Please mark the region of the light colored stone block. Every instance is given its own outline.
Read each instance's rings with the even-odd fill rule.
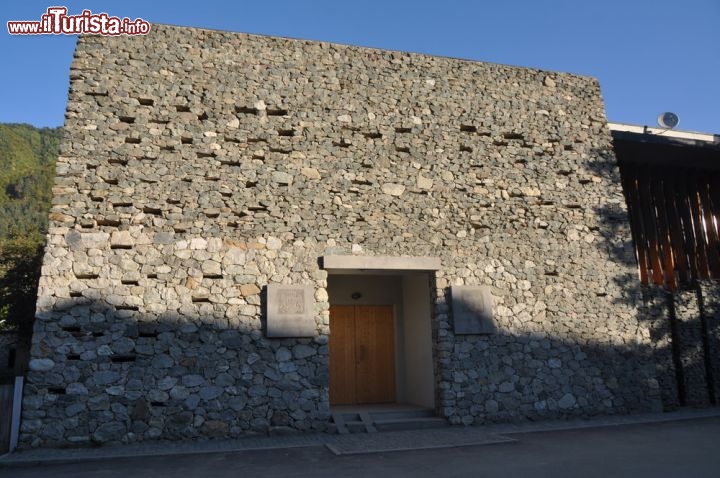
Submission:
[[[312,337],[318,334],[314,318],[313,288],[309,285],[295,285],[267,284],[267,327],[266,334],[268,338]]]
[[[492,297],[489,287],[485,286],[453,286],[451,290],[452,300],[452,309],[454,329],[455,334],[461,335],[466,334],[493,334],[496,330],[492,310]]]

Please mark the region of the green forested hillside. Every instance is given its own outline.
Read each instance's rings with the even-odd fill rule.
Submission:
[[[38,233],[44,235],[46,228],[56,161],[60,136],[60,129],[36,128],[28,125],[0,124],[0,240],[5,239],[12,234],[25,236]]]
[[[38,129],[29,125],[11,124],[0,124],[0,328],[9,327],[27,329],[32,321],[41,262],[44,237],[47,230],[47,219],[52,196],[52,188],[61,130],[46,128]]]

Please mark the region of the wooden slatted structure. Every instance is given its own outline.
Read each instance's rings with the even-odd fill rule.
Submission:
[[[684,167],[681,162],[659,164],[653,161],[626,161],[618,154],[623,186],[629,213],[641,283],[661,285],[672,291],[683,285],[693,285],[697,280],[710,279],[720,279],[720,171],[713,168]]]

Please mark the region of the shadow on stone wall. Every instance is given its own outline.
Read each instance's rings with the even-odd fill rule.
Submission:
[[[41,321],[49,333],[38,332],[24,398],[21,442],[26,446],[74,445],[164,439],[172,440],[237,436],[252,433],[323,430],[328,421],[327,390],[328,375],[326,338],[320,336],[315,339],[265,339],[257,319],[248,317],[247,325],[225,329],[209,315],[202,315],[191,321],[176,314],[142,315],[132,308],[115,308],[102,301],[91,301],[84,298],[70,298]]]
[[[235,437],[250,434],[284,433],[325,430],[329,419],[327,337],[321,336],[314,339],[266,339],[260,330],[260,321],[253,317],[241,327],[224,328],[206,314],[191,321],[176,314],[143,315],[130,308],[115,308],[103,302],[71,297],[47,317],[39,318],[52,333],[39,334],[25,393],[21,442],[25,446],[71,446],[155,440],[186,440]],[[438,394],[453,394],[437,412],[455,424],[547,419],[658,410],[659,404],[655,370],[646,366],[651,350],[644,344],[608,345],[575,341],[571,333],[565,337],[499,334],[490,336],[469,336],[453,350],[439,350],[439,361],[450,359],[466,365],[442,372]]]
[[[627,198],[623,197],[624,203],[595,206],[597,217],[607,234],[607,242],[612,245],[608,250],[613,260],[626,265],[631,272],[623,273],[613,279],[623,293],[622,298],[616,299],[636,309],[640,326],[648,328],[664,409],[671,410],[684,405],[702,406],[718,403],[720,395],[720,384],[717,379],[720,375],[720,333],[717,325],[720,318],[717,309],[720,302],[720,290],[716,281],[704,281],[688,285],[673,293],[660,286],[641,284],[630,221],[627,216]],[[585,165],[589,173],[604,176],[612,175],[616,181],[621,182],[617,159],[606,151],[593,150],[595,161],[587,161]]]

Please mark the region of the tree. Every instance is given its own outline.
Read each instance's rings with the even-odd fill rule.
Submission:
[[[29,337],[32,332],[32,327],[34,319],[37,293],[44,248],[44,242],[39,234],[22,235],[14,235],[0,242],[0,328],[17,329],[22,336]]]

